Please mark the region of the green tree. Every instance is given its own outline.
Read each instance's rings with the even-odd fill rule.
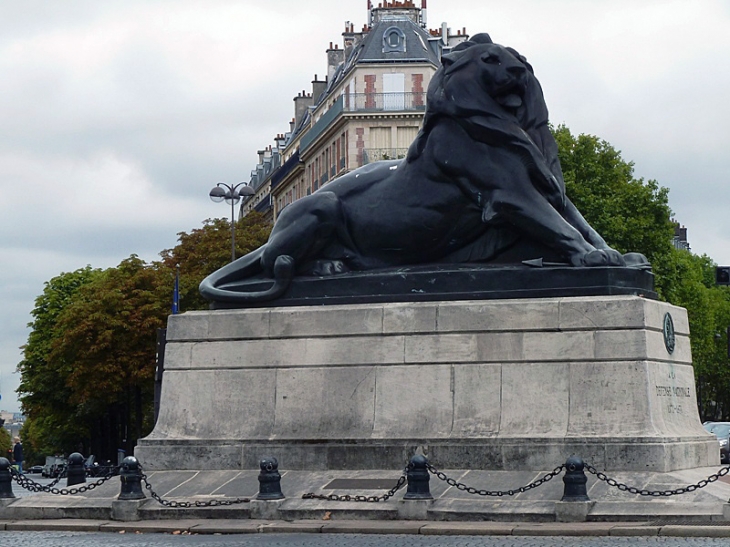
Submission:
[[[161,251],[162,263],[161,267],[168,270],[170,279],[174,278],[175,265],[180,264],[180,305],[182,310],[207,309],[208,303],[199,295],[198,287],[201,281],[208,275],[230,262],[230,249],[231,227],[229,220],[218,218],[204,221],[203,226],[192,230],[188,233],[182,232],[178,234],[178,244],[172,249]],[[238,220],[235,225],[236,241],[236,256],[239,257],[258,248],[266,242],[271,230],[271,224],[260,214],[253,212]]]
[[[171,310],[173,285],[176,265],[180,264],[182,309],[206,308],[208,304],[198,295],[198,285],[203,278],[230,260],[230,225],[225,219],[207,220],[202,227],[179,235],[179,245],[161,253],[162,260],[148,265],[134,254],[114,268],[95,270],[89,267],[52,278],[36,301],[28,342],[24,347],[24,357],[17,367],[22,376],[19,391],[22,408],[28,419],[23,432],[30,452],[39,455],[80,451],[112,459],[119,447],[131,451],[139,437],[151,431],[157,330],[165,325]],[[237,252],[244,254],[266,242],[271,227],[260,215],[252,214],[236,222]]]
[[[654,264],[665,259],[672,250],[673,225],[670,220],[671,211],[668,205],[668,189],[660,186],[653,180],[634,179],[634,164],[624,160],[619,152],[607,142],[595,136],[582,134],[575,137],[566,126],[562,125],[553,130],[559,149],[559,156],[566,185],[566,193],[586,219],[612,247],[623,253],[632,251],[642,253]],[[664,287],[659,283],[658,288],[661,293]]]
[[[10,433],[3,427],[0,427],[0,457],[6,457],[11,449],[12,447],[12,441]]]
[[[64,379],[69,401],[76,409],[76,417],[85,427],[84,443],[96,454],[111,455],[119,448],[131,451],[137,439],[151,429],[151,410],[155,364],[156,329],[163,327],[169,311],[169,294],[157,269],[133,255],[115,267],[106,270],[79,290],[59,318],[58,327],[63,330],[64,336],[54,342],[50,355],[50,361],[66,364]]]
[[[23,358],[16,368],[21,376],[18,390],[20,403],[27,420],[24,440],[29,449],[37,453],[54,453],[62,450],[67,439],[79,438],[83,429],[74,418],[76,408],[70,401],[70,391],[65,382],[69,367],[64,363],[53,360],[50,356],[54,344],[64,336],[63,328],[59,326],[59,319],[63,312],[73,301],[78,290],[101,274],[100,270],[88,266],[73,272],[60,274],[45,283],[43,293],[35,300],[35,307],[31,313],[33,321],[28,325],[31,329],[27,342],[23,347]]]
[[[659,186],[656,181],[634,178],[633,163],[625,161],[619,152],[604,140],[592,135],[573,136],[566,126],[558,126],[554,131],[566,185],[566,193],[588,221],[606,240],[608,244],[622,252],[634,251],[644,253],[652,264],[656,290],[661,299],[687,309],[690,326],[692,352],[702,417],[706,419],[730,419],[730,365],[728,361],[726,328],[730,323],[730,289],[714,286],[714,263],[708,256],[697,256],[688,251],[675,249],[672,243],[673,227],[667,189]]]

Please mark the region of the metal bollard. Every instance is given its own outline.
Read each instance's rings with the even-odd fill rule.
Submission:
[[[141,487],[142,473],[138,461],[132,456],[123,458],[120,471],[121,487],[121,492],[117,499],[120,500],[135,500],[146,499]]]
[[[82,484],[86,482],[86,472],[84,466],[84,458],[80,453],[76,452],[70,455],[68,459],[67,478],[67,487],[79,484]]]
[[[0,499],[16,498],[15,497],[12,491],[12,477],[10,469],[11,465],[8,459],[0,456]]]
[[[570,456],[565,463],[566,472],[563,478],[564,486],[564,493],[561,501],[571,502],[590,501],[586,488],[587,478],[584,471],[584,463],[582,459],[576,456]]]
[[[260,482],[259,492],[255,499],[262,500],[277,500],[285,498],[280,485],[281,476],[278,470],[278,461],[275,457],[265,456],[260,461],[260,473],[257,480]]]
[[[428,461],[426,457],[422,455],[416,455],[411,458],[408,468],[407,475],[407,491],[403,498],[405,500],[423,500],[434,499],[430,492],[429,485],[430,477],[428,469]]]

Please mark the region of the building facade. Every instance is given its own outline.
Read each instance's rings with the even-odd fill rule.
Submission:
[[[412,0],[382,1],[376,8],[368,1],[368,23],[357,33],[352,23],[347,22],[342,37],[342,47],[331,42],[327,51],[327,75],[322,79],[315,75],[310,92],[303,90],[294,99],[294,114],[287,132],[276,136],[274,144],[259,152],[259,162],[252,174],[250,183],[256,193],[241,206],[241,215],[256,210],[275,220],[282,209],[294,201],[313,192],[345,173],[374,161],[404,157],[422,122],[425,111],[426,93],[431,78],[440,65],[441,54],[467,39],[466,28],[452,33],[446,24],[435,30],[428,30],[426,22],[426,0],[418,8]]]

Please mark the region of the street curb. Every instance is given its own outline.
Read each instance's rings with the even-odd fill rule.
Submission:
[[[730,538],[730,526],[684,525],[671,525],[657,526],[650,523],[545,523],[471,522],[380,521],[250,521],[201,519],[125,522],[82,519],[53,519],[49,520],[34,520],[0,521],[0,531],[58,531],[81,532],[132,533],[202,534],[302,533],[345,534],[374,534],[508,536],[556,537],[561,536],[584,537],[643,537],[652,536],[706,538]]]

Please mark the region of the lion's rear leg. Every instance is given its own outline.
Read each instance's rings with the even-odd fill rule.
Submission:
[[[319,255],[324,247],[333,241],[344,228],[344,218],[338,197],[333,192],[319,192],[296,201],[284,209],[279,216],[261,258],[264,271],[270,274],[275,274],[275,266],[278,256],[288,256],[292,258],[295,269],[299,271],[305,264],[319,263],[322,269],[334,274],[345,269],[344,263],[337,260],[327,260]]]

